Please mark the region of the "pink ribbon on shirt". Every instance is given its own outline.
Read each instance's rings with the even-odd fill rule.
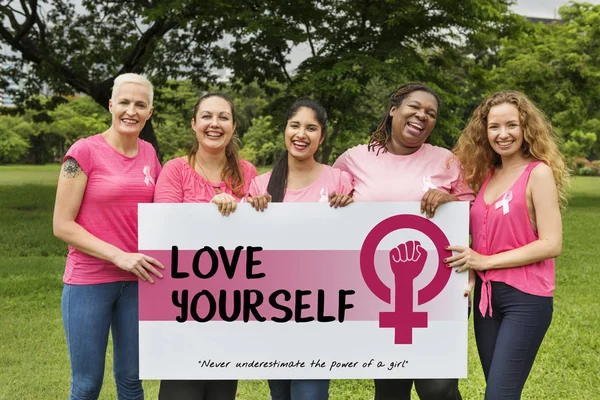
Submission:
[[[431,177],[429,176],[424,176],[423,179],[423,191],[426,192],[430,189],[437,189],[437,188],[431,181]]]
[[[505,215],[510,212],[509,202],[513,199],[513,196],[512,191],[508,190],[504,195],[502,199],[499,201],[495,203],[495,209],[502,207],[503,211],[503,215]]]
[[[151,182],[154,186],[155,185],[155,181],[154,180],[150,174],[150,167],[147,165],[143,167],[143,172],[145,176],[144,183],[148,186]]]
[[[320,197],[321,195],[319,202],[327,202],[329,201],[328,196],[328,192],[326,188],[322,188],[320,192]]]

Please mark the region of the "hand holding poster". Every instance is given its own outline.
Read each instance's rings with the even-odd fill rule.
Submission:
[[[165,277],[154,284],[140,283],[140,378],[145,379],[253,379],[406,378],[465,377],[467,367],[467,299],[463,296],[467,274],[454,274],[442,261],[451,254],[443,248],[449,244],[468,245],[468,203],[445,204],[431,221],[419,215],[419,203],[356,203],[344,209],[334,209],[319,203],[272,204],[263,214],[243,205],[227,219],[217,213],[212,204],[143,204],[139,210],[139,246],[141,251],[156,258],[166,266]]]

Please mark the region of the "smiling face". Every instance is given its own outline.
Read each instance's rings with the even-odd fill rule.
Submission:
[[[287,122],[285,130],[285,142],[288,154],[300,161],[307,159],[312,158],[323,140],[322,131],[322,127],[316,118],[313,110],[306,107],[301,107]]]
[[[197,113],[191,123],[192,128],[195,132],[200,148],[206,151],[213,152],[218,152],[225,151],[226,146],[231,141],[235,127],[231,107],[228,101],[218,96],[213,96],[205,99],[199,104]]]
[[[127,135],[139,135],[147,120],[151,117],[153,109],[149,104],[150,100],[149,90],[143,85],[136,83],[123,83],[117,88],[113,94],[113,98],[109,99],[109,110],[112,115],[112,126],[119,133]]]
[[[411,154],[420,148],[429,136],[435,125],[438,111],[438,103],[435,97],[431,94],[420,90],[409,93],[399,106],[393,106],[390,110],[389,114],[392,119],[391,126],[392,130],[391,135],[391,139],[388,143],[387,150],[394,154],[403,155]]]
[[[513,104],[507,103],[503,103],[490,108],[487,118],[487,132],[488,140],[493,150],[502,157],[509,157],[518,154],[522,155],[522,149],[524,138],[520,120],[519,109]]]

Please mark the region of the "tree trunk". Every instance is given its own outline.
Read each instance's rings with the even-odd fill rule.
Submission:
[[[319,161],[324,164],[329,164],[329,161],[335,140],[339,134],[341,127],[341,123],[342,122],[338,121],[333,130],[331,134],[326,137],[321,147],[321,151]]]
[[[140,138],[150,143],[155,148],[159,161],[161,158],[160,151],[156,136],[154,132],[153,124],[151,119],[146,122],[146,123],[140,134]]]

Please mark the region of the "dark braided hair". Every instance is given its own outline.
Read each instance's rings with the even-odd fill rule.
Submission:
[[[393,107],[400,107],[403,102],[410,93],[417,91],[423,91],[433,95],[437,102],[439,107],[441,101],[437,93],[430,87],[424,84],[416,82],[411,82],[402,85],[394,91],[394,92],[390,97],[390,105],[384,117],[380,122],[377,127],[372,133],[368,146],[368,151],[376,151],[378,155],[380,151],[387,152],[387,145],[391,137],[392,131],[392,117],[390,116],[390,112]]]
[[[272,202],[282,202],[284,197],[287,186],[288,168],[288,153],[286,149],[281,155],[276,162],[271,174],[266,191],[272,196]],[[296,115],[301,108],[307,108],[312,110],[315,118],[321,127],[321,133],[322,137],[325,137],[327,128],[327,114],[324,108],[315,101],[307,99],[299,99],[291,106],[286,119],[286,126],[288,121]]]

